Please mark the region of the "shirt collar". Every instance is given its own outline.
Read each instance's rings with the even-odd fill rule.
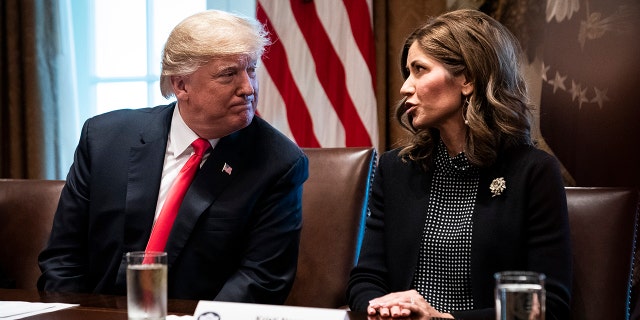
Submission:
[[[179,105],[177,102],[173,114],[169,136],[170,142],[169,147],[171,152],[177,157],[185,153],[193,141],[200,137],[190,129],[181,116],[179,110]],[[214,147],[220,139],[208,139],[209,143]]]

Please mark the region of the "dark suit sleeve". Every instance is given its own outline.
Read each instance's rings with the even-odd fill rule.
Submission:
[[[527,269],[546,274],[545,286],[546,294],[546,319],[569,319],[571,294],[572,268],[570,234],[566,196],[558,163],[554,157],[540,151],[540,155],[531,166],[528,184],[527,220],[528,232],[527,244]]]
[[[282,304],[285,300],[290,290],[296,271],[300,233],[302,222],[302,186],[308,175],[308,159],[302,154],[295,163],[265,192],[256,206],[254,214],[255,218],[248,229],[246,251],[238,269],[227,281],[215,299],[221,301],[257,302],[261,303]]]
[[[390,292],[387,284],[388,274],[387,266],[383,263],[386,259],[384,248],[386,247],[384,236],[384,196],[383,192],[384,178],[384,170],[389,154],[385,152],[381,157],[372,183],[369,201],[369,215],[366,220],[366,230],[357,266],[352,270],[347,289],[347,297],[350,308],[355,311],[366,311],[369,300],[382,296]]]
[[[52,228],[50,238],[45,248],[38,257],[39,265],[42,272],[37,284],[38,290],[52,291],[85,292],[89,290],[85,284],[88,261],[87,249],[88,207],[89,203],[88,186],[89,175],[88,142],[88,121],[83,127],[80,140],[75,153],[74,162],[69,172],[66,183],[62,191]]]

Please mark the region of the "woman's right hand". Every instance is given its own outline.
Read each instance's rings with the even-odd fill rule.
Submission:
[[[372,316],[377,315],[381,318],[406,318],[414,320],[428,320],[434,317],[454,319],[452,315],[445,313],[441,313],[434,308],[415,290],[409,290],[407,291],[390,293],[384,296],[376,298],[370,301],[367,310],[368,315]]]

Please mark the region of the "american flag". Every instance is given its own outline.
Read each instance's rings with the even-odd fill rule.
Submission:
[[[229,175],[231,175],[232,171],[232,167],[230,166],[226,163],[224,163],[222,170],[224,172],[228,174]]]
[[[264,55],[259,73],[260,86],[258,111],[260,115],[302,147],[337,147],[378,146],[378,132],[375,89],[375,53],[372,22],[372,0],[258,0],[256,14],[259,21],[264,24],[271,35],[272,44]]]

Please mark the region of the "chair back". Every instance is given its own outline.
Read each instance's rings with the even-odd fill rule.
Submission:
[[[346,306],[345,291],[351,269],[355,264],[364,228],[369,185],[376,160],[375,148],[305,148],[309,161],[309,177],[303,187],[303,226],[301,234],[298,269],[291,293],[286,301],[287,305],[334,308]],[[3,275],[11,281],[8,287],[34,289],[40,274],[37,257],[48,241],[55,212],[64,180],[34,180],[0,179],[0,266],[0,287]]]
[[[638,220],[638,190],[617,188],[592,188],[566,187],[573,256],[573,282],[571,311],[573,319],[589,320],[602,319],[629,319],[630,293],[635,247],[635,238]]]
[[[345,293],[350,271],[355,264],[364,228],[369,186],[376,160],[376,153],[374,148],[303,148],[309,160],[309,177],[303,187],[303,224],[301,235],[297,274],[290,294],[285,304],[296,306],[335,308],[347,305]]]
[[[37,280],[40,274],[37,259],[40,252],[45,246],[50,234],[54,216],[64,181],[60,180],[44,180],[0,179],[0,287],[27,289],[36,289]]]

